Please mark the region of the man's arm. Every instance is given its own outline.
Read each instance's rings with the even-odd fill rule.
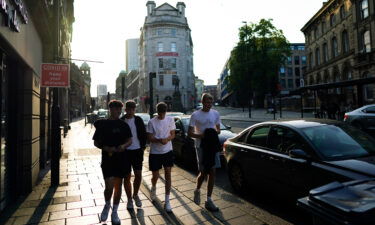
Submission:
[[[155,138],[154,134],[150,133],[147,133],[148,139],[150,142],[155,143],[161,143],[161,139],[159,139]]]
[[[175,130],[171,130],[170,133],[170,135],[166,138],[161,140],[163,145],[167,144],[168,142],[173,140],[175,137]]]
[[[188,132],[188,136],[194,138],[199,138],[199,139],[203,138],[203,134],[196,134],[194,131],[194,127],[190,126],[189,125]]]
[[[123,144],[119,146],[118,147],[118,151],[121,152],[125,151],[127,147],[129,147],[132,143],[132,139],[131,137],[127,139],[127,141]]]
[[[100,141],[94,140],[94,145],[98,148],[109,153],[112,153],[116,151],[116,148],[102,145]]]

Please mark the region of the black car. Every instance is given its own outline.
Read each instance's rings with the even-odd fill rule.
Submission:
[[[307,120],[271,121],[257,124],[248,128],[235,137],[227,140],[224,144],[224,151],[228,164],[228,175],[233,188],[240,193],[248,187],[256,187],[273,192],[280,191],[283,195],[291,197],[299,197],[306,196],[311,189],[336,181],[342,182],[357,179],[375,178],[375,139],[363,132],[343,122],[327,120],[312,119]]]
[[[191,167],[196,168],[197,162],[196,158],[196,154],[194,140],[190,137],[188,137],[187,133],[190,120],[190,115],[183,115],[185,116],[175,117],[176,132],[176,136],[172,141],[174,153],[176,158],[184,164]],[[227,139],[235,136],[236,134],[231,131],[229,127],[221,123],[220,126],[221,131],[219,135],[219,140],[222,145]],[[226,165],[224,157],[222,154],[221,161],[222,167]]]

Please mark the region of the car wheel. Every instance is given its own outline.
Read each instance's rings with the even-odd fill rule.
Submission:
[[[361,130],[363,130],[363,127],[361,123],[359,122],[353,122],[352,125],[357,128]]]
[[[246,183],[244,174],[242,169],[239,164],[235,163],[232,163],[228,165],[228,173],[230,182],[234,190],[238,193],[242,193],[242,191],[244,191],[246,187]]]

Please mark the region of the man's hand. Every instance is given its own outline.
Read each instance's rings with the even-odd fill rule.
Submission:
[[[117,152],[124,152],[125,151],[127,146],[125,145],[127,144],[122,144],[124,145],[119,145],[117,148]]]
[[[116,148],[114,147],[105,146],[104,145],[103,150],[110,153],[116,152]]]
[[[161,144],[166,145],[169,141],[169,139],[168,138],[164,138],[162,139],[161,140]]]

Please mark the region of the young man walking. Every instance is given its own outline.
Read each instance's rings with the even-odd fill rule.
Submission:
[[[113,100],[109,103],[109,117],[110,118],[96,121],[94,125],[96,129],[93,137],[94,145],[102,150],[102,159],[101,166],[105,184],[104,196],[105,200],[105,204],[100,219],[102,222],[107,220],[108,214],[111,207],[111,202],[112,194],[114,194],[113,199],[113,205],[111,219],[113,224],[121,224],[117,212],[121,196],[122,179],[130,174],[130,167],[124,152],[128,146],[130,146],[132,142],[132,135],[129,126],[123,121],[119,119],[123,105],[121,101]]]
[[[132,196],[131,175],[130,173],[124,180],[124,188],[128,199],[127,208],[132,210],[133,206],[133,198],[137,207],[142,207],[142,203],[138,195],[139,190],[142,178],[142,173],[144,150],[146,145],[147,137],[146,129],[143,121],[141,117],[135,115],[136,105],[134,101],[130,100],[125,103],[125,111],[126,113],[121,119],[125,121],[129,126],[131,130],[132,136],[132,143],[125,152],[127,157],[134,172],[134,178],[133,187],[134,191]]]
[[[206,208],[211,211],[217,211],[218,207],[216,206],[211,198],[215,181],[216,168],[220,168],[220,152],[217,152],[215,156],[215,162],[213,168],[204,168],[203,161],[203,150],[201,147],[201,142],[205,129],[210,128],[214,128],[219,135],[220,131],[220,117],[219,113],[215,110],[211,109],[213,102],[213,98],[209,93],[204,93],[202,96],[201,101],[203,105],[203,108],[196,111],[191,115],[191,117],[188,131],[188,135],[193,138],[195,138],[195,142],[197,159],[199,174],[197,178],[197,184],[196,189],[194,192],[194,202],[199,205],[201,200],[200,199],[200,189],[204,180],[208,175],[207,194],[207,199],[205,203]]]
[[[147,129],[148,136],[150,143],[149,168],[152,172],[152,177],[151,200],[156,200],[156,187],[157,181],[159,177],[159,170],[164,166],[165,176],[165,203],[164,207],[167,212],[171,212],[172,211],[170,203],[169,198],[171,187],[171,169],[173,165],[173,149],[171,141],[175,136],[175,129],[176,129],[173,117],[166,117],[167,106],[163,101],[156,106],[158,115],[150,120],[148,124]]]

